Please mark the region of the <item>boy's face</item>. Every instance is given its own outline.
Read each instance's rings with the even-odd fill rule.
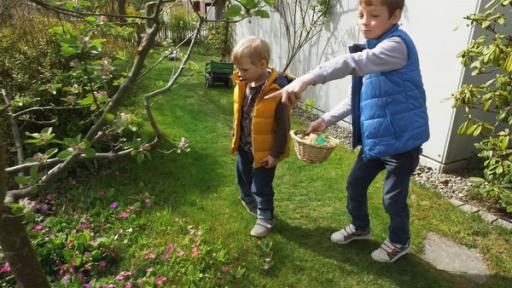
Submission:
[[[266,60],[261,60],[253,64],[251,60],[248,56],[243,56],[239,59],[238,63],[234,63],[237,69],[240,80],[246,81],[249,83],[253,82],[257,82],[262,79],[266,72],[268,65]]]
[[[380,1],[374,1],[373,5],[369,6],[365,5],[360,5],[359,10],[360,27],[361,31],[366,39],[377,39],[387,31],[400,20],[401,14],[401,10],[396,10],[390,18],[389,12],[387,7],[381,4]]]

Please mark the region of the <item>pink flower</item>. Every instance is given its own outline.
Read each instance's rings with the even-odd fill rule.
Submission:
[[[229,264],[224,266],[223,267],[223,271],[226,273],[230,271],[234,266],[234,264]]]
[[[144,255],[144,258],[148,260],[152,260],[156,258],[156,255],[154,253],[150,252],[146,252]]]
[[[128,277],[132,275],[132,272],[127,271],[123,271],[121,272],[116,276],[116,280],[121,281],[122,281],[126,278],[124,277]]]
[[[119,205],[119,203],[115,201],[111,203],[110,208],[112,209],[116,209]]]
[[[83,230],[88,230],[90,227],[90,223],[87,222],[87,221],[83,221],[85,222],[81,222],[79,225],[79,228]]]
[[[126,282],[125,284],[125,288],[133,288],[133,284],[130,282]]]
[[[7,273],[11,272],[11,268],[9,262],[6,261],[2,267],[0,269],[0,273]]]
[[[197,256],[201,256],[201,252],[199,248],[196,246],[195,245],[192,249],[192,251],[193,255]]]
[[[120,219],[124,219],[129,217],[130,215],[130,213],[126,211],[122,211],[124,212],[119,213],[116,217]]]
[[[164,260],[168,259],[169,255],[169,252],[168,251],[164,251],[162,255],[162,257]]]
[[[174,249],[174,243],[170,243],[167,248],[169,252],[172,252]]]
[[[34,225],[33,230],[35,231],[39,231],[43,230],[43,226],[42,225],[38,223],[39,224]]]
[[[158,286],[163,286],[167,279],[165,276],[158,276],[155,280],[155,284]]]
[[[100,270],[104,270],[107,266],[107,262],[104,260],[100,260],[102,261],[99,261],[98,265]]]
[[[148,267],[146,270],[146,271],[148,274],[152,272],[153,270],[153,268],[152,267]]]
[[[146,206],[147,207],[151,207],[152,205],[152,199],[150,198],[146,198],[144,201],[144,202]]]

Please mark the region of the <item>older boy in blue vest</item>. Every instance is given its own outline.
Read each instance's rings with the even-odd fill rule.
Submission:
[[[360,0],[359,14],[361,31],[367,40],[365,45],[354,45],[349,48],[351,54],[338,57],[322,64],[313,70],[299,78],[280,92],[268,97],[281,96],[283,102],[293,105],[308,86],[326,82],[352,75],[352,96],[338,105],[332,110],[311,123],[307,133],[322,132],[329,126],[352,114],[353,147],[361,145],[361,150],[348,178],[347,185],[347,208],[352,219],[351,224],[332,234],[331,239],[334,243],[343,244],[356,240],[371,238],[367,202],[367,191],[370,184],[380,171],[386,169],[383,198],[384,207],[390,218],[387,240],[371,254],[373,259],[380,262],[393,262],[410,251],[409,212],[407,201],[410,178],[418,164],[421,151],[421,145],[429,139],[429,133],[425,94],[422,83],[417,52],[412,40],[398,25],[404,5],[404,0]]]
[[[241,201],[248,211],[257,216],[256,223],[250,233],[254,237],[264,237],[270,232],[274,225],[274,199],[273,181],[277,163],[289,154],[289,142],[290,118],[289,107],[277,98],[267,100],[263,97],[279,90],[288,84],[292,80],[273,69],[269,68],[270,54],[270,48],[267,42],[259,38],[251,36],[244,39],[235,46],[232,53],[232,59],[237,71],[233,75],[236,85],[234,92],[234,130],[231,151],[238,154],[236,169]]]

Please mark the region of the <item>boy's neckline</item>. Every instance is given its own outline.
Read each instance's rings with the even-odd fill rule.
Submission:
[[[264,78],[255,84],[255,82],[248,83],[248,87],[250,88],[254,88],[259,87],[264,85],[270,76],[271,75],[271,71],[272,70],[268,69],[266,70],[266,74]]]

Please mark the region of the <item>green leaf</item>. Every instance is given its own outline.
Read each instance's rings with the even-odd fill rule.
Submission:
[[[73,154],[73,150],[70,148],[67,149],[59,153],[57,157],[62,160],[64,160],[71,156]]]
[[[110,113],[106,113],[104,116],[105,121],[111,122],[115,119],[115,115]]]
[[[79,102],[78,100],[79,104],[84,105],[92,105],[94,101],[94,97],[92,94],[89,94],[86,98],[82,99]]]
[[[44,154],[46,158],[50,158],[51,157],[56,153],[58,152],[58,149],[56,148],[52,148],[48,150],[47,150]]]
[[[94,157],[96,155],[96,151],[92,148],[88,148],[84,150],[84,154],[88,157]]]
[[[259,9],[261,10],[256,10],[254,13],[254,15],[262,18],[270,18],[270,14],[265,10]]]
[[[229,6],[225,13],[226,18],[234,18],[238,17],[242,15],[242,6],[239,6],[241,5],[235,3]]]
[[[15,181],[17,184],[24,185],[28,184],[30,181],[30,177],[28,176],[23,176],[17,175],[19,176],[15,176]]]
[[[68,45],[66,44],[62,44],[60,51],[62,56],[67,57],[68,57],[77,53],[77,50],[76,50]]]
[[[510,72],[512,72],[512,53],[509,54],[511,55],[509,55],[505,64],[505,68],[504,66],[505,71]]]
[[[254,0],[240,0],[240,3],[248,9],[253,9],[257,7],[257,2]]]
[[[95,23],[97,21],[96,17],[90,16],[83,19],[85,20],[85,21],[90,24]]]

